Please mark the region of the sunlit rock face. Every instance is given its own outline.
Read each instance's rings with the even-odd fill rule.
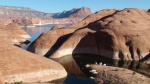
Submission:
[[[20,28],[18,24],[12,23],[11,23],[7,25],[1,24],[0,25],[0,38],[2,39],[6,39],[8,41],[12,42],[14,44],[19,44],[23,42],[25,42],[25,41],[30,39],[30,37],[25,31]]]
[[[50,56],[52,58],[56,58],[64,56],[70,54],[85,54],[83,53],[90,54],[101,55],[105,57],[113,59],[134,60],[140,60],[146,58],[149,54],[150,44],[148,40],[150,38],[149,33],[150,27],[149,29],[150,21],[150,17],[149,12],[148,12],[144,10],[129,8],[126,9],[122,10],[105,10],[98,12],[93,15],[94,18],[94,15],[96,19],[92,20],[88,18],[90,18],[90,16],[88,17],[84,20],[74,25],[60,29],[53,30],[53,32],[49,30],[49,35],[45,33],[39,37],[29,48],[31,48],[34,50],[31,52],[39,53],[35,50],[39,48],[44,49],[46,48],[50,50],[47,53],[45,50],[46,56]],[[83,26],[82,22],[87,22],[88,24]],[[43,38],[44,34],[48,37],[47,38]],[[65,37],[67,36],[67,38],[65,39],[60,39]],[[48,46],[46,40],[48,40]],[[62,31],[66,30],[65,33]],[[54,40],[52,39],[56,36]],[[103,14],[104,11],[104,16]],[[55,30],[55,35],[54,33]]]

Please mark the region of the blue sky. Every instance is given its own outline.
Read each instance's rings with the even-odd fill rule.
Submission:
[[[149,9],[150,7],[150,0],[0,0],[0,5],[7,6],[18,6],[29,7],[39,11],[54,13],[58,12],[62,12],[64,10],[69,10],[73,8],[79,8],[85,6],[83,7],[87,7],[91,8],[92,12],[94,12],[104,9],[108,9],[115,8],[117,9],[132,8]]]

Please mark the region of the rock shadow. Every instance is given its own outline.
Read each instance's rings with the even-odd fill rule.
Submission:
[[[58,39],[55,43],[44,56],[48,58],[50,57],[48,56],[51,56],[63,43],[69,38],[71,34],[67,34],[65,35],[64,35],[58,38]]]

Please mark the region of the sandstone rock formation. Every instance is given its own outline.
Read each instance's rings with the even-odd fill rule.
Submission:
[[[96,13],[88,17],[82,21],[78,23],[72,25],[68,27],[63,28],[49,31],[50,32],[43,33],[28,49],[28,50],[37,54],[44,55],[53,58],[61,57],[70,54],[81,54],[85,53],[90,54],[101,55],[105,57],[114,59],[133,60],[142,60],[149,57],[150,44],[148,40],[150,38],[149,35],[150,16],[148,12],[144,10],[135,9],[131,8],[126,8],[128,9],[120,10],[104,10]]]
[[[105,66],[95,65],[91,65],[91,68],[97,71],[98,73],[95,77],[95,79],[94,79],[96,83],[97,84],[148,84],[150,83],[150,79],[138,73],[127,69],[115,67]]]
[[[21,42],[25,42],[25,41],[30,39],[30,37],[25,31],[20,28],[18,24],[12,23],[11,23],[7,25],[1,24],[0,25],[0,39],[5,39],[13,43],[14,44],[20,44]]]
[[[4,42],[4,40],[0,40],[0,59],[1,57],[0,64],[0,70],[3,75],[5,82],[9,83],[20,82],[20,81],[25,82],[50,82],[55,80],[62,79],[64,80],[67,75],[67,74],[64,68],[59,64],[49,59],[42,57],[36,55],[28,52],[19,48],[14,46],[8,42]]]
[[[105,10],[95,13],[95,14],[88,17],[82,21],[68,27],[54,30],[44,33],[29,47],[32,50],[28,50],[37,54],[44,55],[47,53],[46,56],[53,58],[61,57],[70,54],[90,54],[101,55],[105,57],[113,59],[134,60],[142,60],[149,57],[150,44],[148,40],[150,38],[149,33],[150,27],[149,29],[150,17],[149,13],[145,10],[136,9],[130,8],[126,8],[128,9],[120,10]],[[86,23],[85,25],[82,23]]]
[[[73,24],[70,26],[66,27],[52,28],[50,31],[46,32],[41,35],[40,35],[38,39],[32,43],[28,49],[30,51],[40,55],[45,55],[49,57],[50,55],[62,45],[62,43],[66,41],[71,34],[73,32],[77,29],[81,28],[89,24],[90,23],[95,21],[103,17],[114,13],[117,10],[112,9],[114,10],[103,10],[94,14],[93,14],[89,16],[83,20],[77,23]]]

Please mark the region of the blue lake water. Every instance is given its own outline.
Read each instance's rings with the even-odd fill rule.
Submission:
[[[44,32],[48,31],[53,27],[57,25],[55,24],[49,24],[51,25],[37,26],[39,27],[25,28],[21,28],[24,30],[31,36],[31,39],[28,41],[32,42],[27,45],[23,47],[23,49],[27,49],[28,46],[36,39]],[[69,84],[96,84],[91,80],[87,79],[83,78],[85,79],[76,77],[73,75],[69,74],[65,81],[64,82],[64,83]],[[65,26],[69,26],[71,24],[64,24]]]

